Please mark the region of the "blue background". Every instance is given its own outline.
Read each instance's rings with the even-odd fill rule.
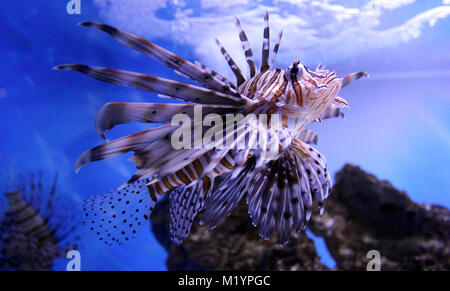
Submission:
[[[105,192],[119,186],[132,174],[134,167],[124,156],[86,166],[76,175],[73,170],[75,160],[82,152],[103,142],[94,129],[95,112],[106,102],[157,100],[155,95],[96,81],[77,73],[52,71],[53,66],[63,63],[78,63],[130,70],[183,81],[183,78],[145,56],[120,45],[104,33],[74,25],[82,20],[102,21],[98,6],[89,1],[82,1],[82,15],[70,15],[66,13],[66,1],[1,1],[0,6],[0,54],[2,62],[0,69],[0,115],[2,123],[0,127],[0,160],[2,167],[28,171],[43,170],[49,173],[58,172],[60,176],[59,191],[79,201],[91,194]],[[326,155],[331,172],[335,172],[346,163],[356,164],[408,193],[412,199],[419,202],[450,205],[450,73],[449,18],[444,18],[432,27],[426,27],[419,38],[385,49],[381,48],[368,50],[351,58],[326,64],[331,67],[339,67],[341,76],[354,71],[366,70],[372,75],[371,79],[358,81],[341,92],[351,105],[344,120],[325,121],[322,125],[315,124],[311,127],[319,133],[319,150]],[[124,247],[105,247],[87,232],[81,252],[83,270],[164,270],[167,254],[154,238],[149,228],[145,228],[136,238]],[[198,59],[194,51],[170,38],[154,38],[153,41],[191,60]],[[394,25],[428,5],[440,1],[428,1],[401,13],[393,12],[382,19],[382,27]],[[111,139],[146,127],[146,125],[131,125],[117,128],[108,135]],[[314,238],[324,262],[330,266],[334,264],[320,238]],[[66,259],[59,259],[54,269],[65,269]],[[289,63],[278,63],[283,69]],[[168,9],[160,14],[172,12]]]

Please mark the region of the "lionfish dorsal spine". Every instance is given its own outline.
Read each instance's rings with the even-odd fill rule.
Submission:
[[[273,50],[273,54],[271,62],[271,66],[274,66],[277,54],[278,54],[279,49],[281,41],[283,34],[283,30],[280,30],[279,34],[278,35],[277,40],[274,46]]]
[[[263,38],[262,55],[262,59],[261,63],[260,72],[262,73],[269,69],[270,67],[269,62],[270,42],[270,34],[269,19],[269,15],[267,10],[264,16],[264,21],[265,25],[263,33]]]
[[[246,81],[245,75],[244,75],[239,67],[232,58],[218,39],[216,37],[215,41],[225,59],[236,78],[236,82],[238,87]]]
[[[241,42],[244,53],[249,69],[250,76],[251,78],[255,76],[256,72],[256,64],[252,49],[247,36],[238,18],[236,16],[235,18],[235,24],[239,32],[239,38]]]

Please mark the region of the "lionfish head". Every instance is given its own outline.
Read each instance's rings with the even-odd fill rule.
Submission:
[[[318,66],[314,72],[298,60],[295,60],[287,69],[285,73],[292,83],[293,96],[297,97],[297,103],[299,112],[301,111],[303,116],[309,121],[319,119],[329,104],[333,104],[341,106],[348,106],[345,100],[337,96],[338,93],[342,86],[342,79],[337,76],[335,71],[330,71],[326,69],[321,65]]]

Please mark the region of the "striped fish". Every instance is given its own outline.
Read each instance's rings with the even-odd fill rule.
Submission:
[[[310,145],[318,142],[317,134],[305,128],[311,122],[342,115],[342,108],[348,104],[337,95],[341,88],[367,74],[363,72],[351,74],[343,78],[321,66],[313,71],[297,60],[285,70],[273,67],[282,36],[280,31],[270,60],[270,39],[269,16],[266,12],[264,20],[263,42],[261,64],[258,68],[247,36],[239,19],[235,21],[248,67],[249,77],[245,75],[218,39],[216,43],[235,77],[236,84],[201,63],[192,63],[142,38],[104,24],[85,21],[79,25],[103,30],[121,44],[130,47],[175,70],[179,74],[197,82],[197,86],[132,72],[74,64],[59,65],[54,69],[77,71],[102,81],[151,92],[188,102],[190,104],[150,103],[108,103],[99,112],[95,123],[98,133],[106,140],[105,131],[119,124],[137,122],[162,124],[150,129],[107,142],[83,153],[76,162],[76,171],[86,164],[131,152],[137,170],[127,183],[111,193],[93,196],[85,202],[87,222],[105,244],[123,243],[132,238],[150,216],[151,211],[163,193],[169,195],[171,240],[178,245],[188,236],[193,222],[199,212],[204,214],[199,222],[213,228],[245,197],[254,226],[259,226],[261,237],[268,238],[276,232],[278,244],[285,244],[293,231],[299,232],[304,229],[311,215],[312,200],[317,199],[321,214],[332,185],[324,156]],[[213,114],[221,119],[219,125],[202,127],[200,138],[193,129],[190,144],[202,141],[202,147],[175,149],[172,140],[180,126],[171,125],[173,114],[183,113],[192,121],[193,127],[204,124],[196,119],[196,113],[200,108],[204,118]],[[223,140],[200,140],[208,132],[232,139],[231,146],[223,148]],[[242,115],[245,122],[239,123],[225,120],[228,114]],[[279,120],[278,125],[259,123],[255,120],[263,116],[269,116],[270,121]],[[275,154],[266,150],[271,146],[277,149]],[[219,176],[221,181],[217,187],[212,187]]]
[[[61,256],[65,251],[75,248],[79,238],[78,225],[81,221],[77,211],[74,211],[76,204],[64,204],[56,194],[57,177],[55,176],[51,189],[47,192],[42,183],[42,175],[37,176],[23,177],[4,180],[1,186],[9,189],[2,191],[6,198],[6,212],[0,223],[1,227],[0,234],[0,246],[2,257],[0,265],[0,269],[19,270],[43,270],[51,268],[55,259]]]

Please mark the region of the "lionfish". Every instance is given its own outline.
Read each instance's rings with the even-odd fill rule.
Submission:
[[[342,115],[342,108],[348,103],[337,95],[341,88],[368,74],[364,72],[353,73],[341,78],[320,65],[313,71],[297,60],[285,70],[273,67],[282,36],[281,30],[273,50],[273,56],[269,64],[270,39],[268,15],[266,11],[261,65],[258,73],[254,56],[247,37],[237,17],[235,21],[250,73],[247,78],[217,38],[216,43],[236,78],[236,83],[198,62],[193,63],[147,40],[105,24],[84,21],[78,25],[100,29],[122,44],[130,47],[171,68],[177,73],[199,83],[202,87],[133,72],[76,64],[61,64],[54,69],[79,71],[101,81],[151,92],[189,102],[181,104],[161,103],[128,103],[116,102],[108,103],[100,109],[95,122],[97,131],[107,142],[83,153],[76,162],[76,172],[87,163],[117,156],[129,152],[135,152],[131,159],[138,170],[127,183],[113,192],[93,196],[86,201],[85,210],[87,225],[108,245],[115,243],[122,244],[130,239],[149,217],[152,210],[159,197],[168,192],[170,204],[170,233],[172,242],[179,246],[188,235],[197,213],[202,212],[200,224],[208,224],[210,229],[214,228],[222,219],[231,213],[245,196],[253,226],[259,226],[260,236],[268,240],[276,232],[278,245],[287,243],[292,232],[302,232],[311,216],[312,198],[316,199],[322,214],[325,201],[333,184],[327,170],[325,157],[309,144],[317,144],[317,135],[304,127],[312,122]],[[230,114],[279,116],[282,125],[277,127],[265,126],[250,119],[240,124],[224,121],[214,133],[226,132],[226,138],[233,137],[235,142],[230,147],[220,147],[221,141],[212,140],[201,148],[174,149],[171,141],[179,126],[171,124],[171,118],[176,114],[186,114],[192,121],[199,108],[203,117],[213,114],[223,117]],[[117,125],[134,122],[157,123],[161,125],[110,141],[106,139],[105,132]],[[276,155],[267,155],[266,145],[276,142]],[[261,144],[259,138],[270,131],[272,138]],[[245,141],[245,148],[232,147],[239,141]],[[217,176],[222,180],[217,187],[212,187]],[[193,140],[199,138],[193,133]]]
[[[75,208],[76,203],[67,203],[66,199],[61,201],[62,197],[56,194],[57,178],[56,174],[50,188],[46,189],[42,182],[43,178],[40,172],[38,176],[34,175],[27,177],[23,175],[17,175],[3,174],[0,188],[5,200],[6,211],[0,221],[0,270],[50,270],[54,263],[55,259],[64,255],[66,251],[77,248],[77,244],[80,238],[78,223],[81,222],[81,218]]]

